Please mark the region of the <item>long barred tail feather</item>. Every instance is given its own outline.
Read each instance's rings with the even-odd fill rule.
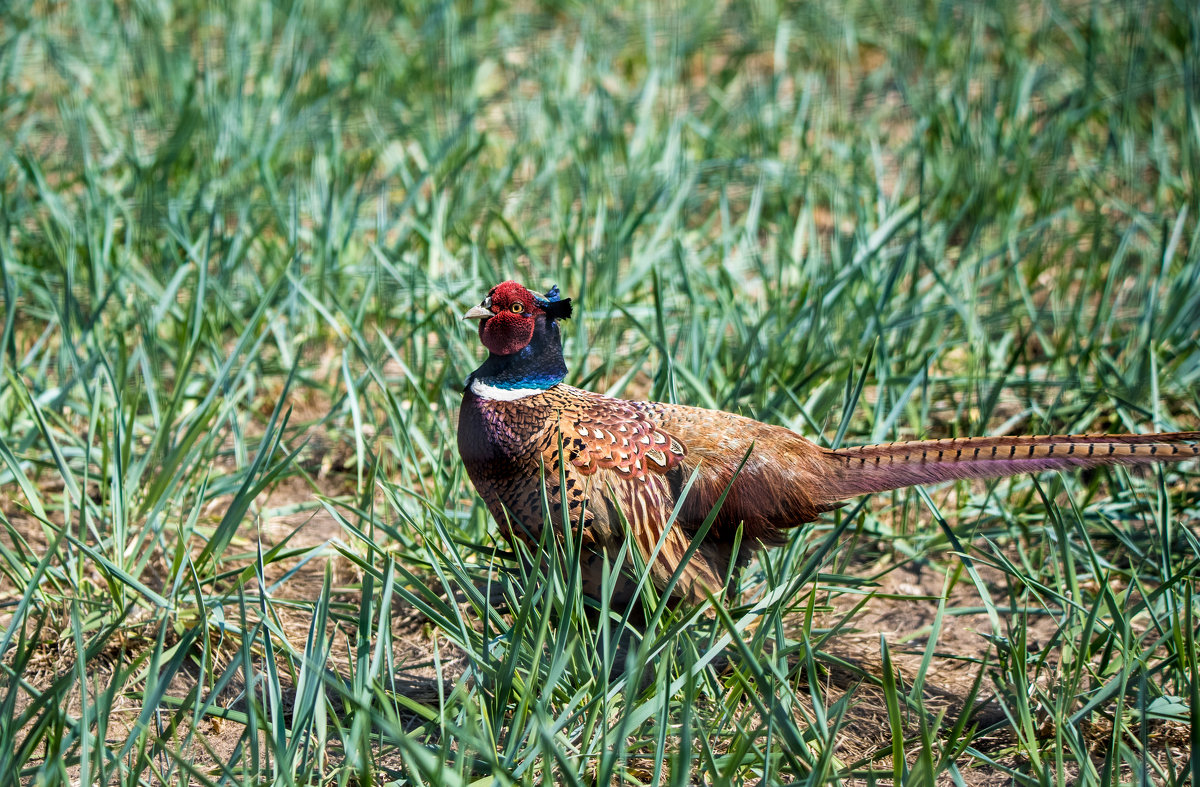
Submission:
[[[863,494],[957,479],[1000,477],[1038,471],[1120,464],[1144,464],[1187,460],[1200,457],[1200,431],[1150,434],[1096,434],[965,438],[904,442],[848,448],[825,452],[825,457],[831,461],[831,474],[824,481],[822,493],[831,502]]]

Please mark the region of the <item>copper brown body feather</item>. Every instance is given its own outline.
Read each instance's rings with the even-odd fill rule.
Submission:
[[[570,315],[569,301],[559,300],[555,289],[543,299],[508,281],[466,316],[483,320],[479,334],[493,354],[471,378],[460,416],[458,443],[469,476],[507,538],[536,544],[544,523],[543,488],[557,528],[564,508],[584,547],[581,569],[586,593],[599,593],[604,555],[615,563],[630,534],[634,547],[648,562],[661,541],[658,557],[650,565],[653,582],[665,588],[724,492],[729,492],[707,533],[683,568],[674,593],[694,601],[720,592],[734,563],[747,557],[749,550],[733,555],[739,527],[744,545],[781,545],[790,529],[809,522],[849,498],[863,494],[957,479],[998,477],[1045,470],[1186,460],[1200,456],[1200,432],[1136,435],[1074,435],[974,438],[898,443],[832,450],[824,449],[789,430],[728,413],[686,406],[615,399],[562,384],[566,372],[555,320]],[[635,584],[619,582],[613,604],[628,603]]]
[[[669,580],[697,532],[745,459],[711,528],[683,574],[676,592],[694,601],[721,590],[734,557],[731,552],[738,526],[746,543],[768,546],[782,544],[789,529],[810,522],[849,497],[913,485],[967,478],[987,478],[1052,469],[1181,460],[1200,456],[1200,432],[1147,435],[1079,435],[936,440],[825,450],[789,430],[728,413],[678,405],[623,401],[560,384],[536,395],[514,401],[489,401],[467,392],[464,402],[458,442],[471,480],[510,538],[537,539],[542,521],[542,478],[545,482],[552,517],[558,519],[564,489],[571,523],[585,527],[585,578],[592,593],[599,589],[599,554],[615,558],[625,538],[622,514],[643,558],[650,558],[690,476],[699,471],[651,571],[660,587]],[[470,435],[497,434],[496,441],[472,440]],[[565,465],[560,465],[559,435]]]

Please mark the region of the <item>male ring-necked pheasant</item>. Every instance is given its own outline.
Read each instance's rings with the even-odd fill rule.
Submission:
[[[826,450],[787,429],[729,413],[680,405],[622,400],[564,385],[566,372],[557,320],[571,316],[570,299],[561,299],[556,287],[542,297],[511,280],[497,286],[463,318],[479,320],[479,335],[490,356],[468,379],[459,421],[458,446],[469,476],[508,540],[537,540],[543,520],[543,482],[553,518],[561,515],[564,492],[572,526],[582,521],[584,591],[595,596],[600,586],[602,553],[616,557],[628,531],[644,559],[651,556],[691,475],[700,470],[650,572],[661,589],[676,570],[699,529],[742,464],[715,521],[684,570],[673,592],[694,602],[720,592],[732,563],[736,530],[742,526],[744,543],[771,546],[784,543],[788,529],[810,522],[850,497],[908,486],[956,479],[997,477],[1044,470],[1182,460],[1200,456],[1200,432],[993,437],[932,440]],[[613,604],[627,604],[632,587],[619,588]]]

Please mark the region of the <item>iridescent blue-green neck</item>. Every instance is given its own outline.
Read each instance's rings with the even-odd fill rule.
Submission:
[[[505,390],[545,390],[561,382],[567,374],[558,325],[554,320],[538,315],[530,343],[515,353],[508,355],[499,355],[491,353],[481,366],[473,372],[467,381],[467,388],[477,382],[488,387]]]

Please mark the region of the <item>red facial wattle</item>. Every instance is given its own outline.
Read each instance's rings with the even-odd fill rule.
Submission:
[[[531,292],[516,282],[506,281],[492,289],[480,308],[479,315],[491,313],[479,323],[479,333],[481,341],[492,354],[504,356],[516,353],[528,345],[533,338],[536,322],[536,316],[543,313]]]
[[[483,321],[479,325],[480,340],[489,351],[498,355],[510,355],[519,351],[529,344],[533,336],[535,325],[534,315],[530,312],[514,313],[506,309]]]

